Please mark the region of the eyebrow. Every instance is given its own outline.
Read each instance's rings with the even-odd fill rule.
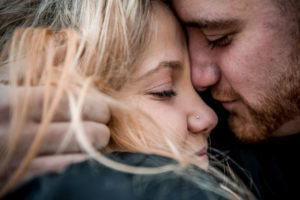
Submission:
[[[174,71],[176,70],[180,70],[182,67],[182,63],[179,61],[163,61],[159,63],[154,69],[150,70],[141,76],[136,80],[140,80],[143,79],[146,77],[156,73],[162,69],[167,68],[168,68]]]
[[[242,23],[242,21],[238,19],[200,19],[196,20],[192,20],[185,22],[183,22],[185,26],[197,28],[208,29],[218,30],[231,27],[237,27],[241,25]]]

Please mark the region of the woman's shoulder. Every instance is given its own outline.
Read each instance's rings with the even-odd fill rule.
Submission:
[[[62,199],[66,200],[71,199],[73,200],[86,199],[92,200],[107,199],[113,200],[126,199],[136,200],[141,199],[176,199],[180,200],[191,199],[210,199],[209,197],[216,199],[226,199],[202,188],[192,182],[182,173],[173,171],[151,174],[138,174],[128,173],[112,169],[92,160],[91,160],[69,166],[63,173],[53,173],[47,174],[37,177],[26,183],[20,186],[10,193],[3,199],[29,199],[33,200],[37,199],[50,200],[54,199],[58,200]],[[161,167],[166,165],[176,163],[172,159],[161,156],[155,155],[119,152],[107,155],[108,158],[130,166],[147,167],[145,168]],[[210,183],[207,184],[217,184],[208,176],[202,180]],[[200,170],[199,174],[204,172]]]

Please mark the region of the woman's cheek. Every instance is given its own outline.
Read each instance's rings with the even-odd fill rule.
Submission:
[[[181,144],[186,136],[187,132],[187,124],[186,117],[184,117],[183,113],[182,113],[173,106],[159,105],[153,105],[149,104],[143,106],[143,111],[145,111],[157,124],[164,132],[165,136],[167,136],[174,142]]]

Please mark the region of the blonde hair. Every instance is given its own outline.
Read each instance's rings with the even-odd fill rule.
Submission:
[[[2,191],[2,195],[11,189],[18,181],[37,152],[41,141],[63,95],[68,95],[71,117],[72,115],[71,125],[81,146],[90,156],[103,164],[115,169],[132,173],[151,174],[178,170],[178,165],[169,165],[158,168],[147,168],[127,166],[108,159],[95,150],[85,135],[82,127],[81,112],[84,103],[84,99],[87,95],[98,97],[109,103],[112,114],[112,119],[108,125],[111,130],[111,140],[109,148],[127,151],[146,153],[154,153],[174,158],[183,165],[192,162],[190,158],[180,153],[179,149],[160,133],[160,129],[146,114],[119,101],[119,91],[127,82],[138,67],[138,55],[142,54],[145,47],[150,40],[151,14],[151,0],[134,1],[130,0],[109,0],[105,1],[91,0],[87,1],[77,0],[68,1],[54,0],[21,0],[17,1],[3,1],[0,7],[0,21],[8,17],[0,28],[1,38],[0,43],[2,51],[1,55],[0,66],[9,70],[8,76],[1,81],[12,86],[12,114],[10,128],[7,140],[0,153],[5,154],[0,170],[0,175],[3,173],[16,147],[30,111],[32,94],[29,87],[43,86],[45,87],[41,125],[20,167]],[[219,177],[232,188],[239,193],[247,192],[211,167],[212,174]],[[201,187],[233,198],[221,189],[210,188],[204,183],[200,183]],[[24,92],[22,98],[17,97],[14,93],[17,86],[24,86]],[[50,96],[50,87],[57,88],[54,96]],[[145,129],[142,124],[146,120],[152,128]],[[162,138],[158,143],[157,138]],[[67,133],[65,138],[69,138]]]

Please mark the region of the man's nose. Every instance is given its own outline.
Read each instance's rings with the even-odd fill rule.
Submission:
[[[217,55],[215,55],[212,49],[207,45],[207,41],[203,39],[199,39],[197,40],[190,40],[189,43],[189,49],[191,68],[191,72],[192,82],[195,89],[199,91],[203,91],[212,86],[216,84],[219,80],[221,76],[221,75],[217,60]]]
[[[198,61],[196,65],[196,63],[191,65],[191,75],[192,81],[194,88],[198,91],[203,91],[214,85],[219,81],[220,77],[220,71],[218,67],[216,65],[212,64],[200,63]]]

